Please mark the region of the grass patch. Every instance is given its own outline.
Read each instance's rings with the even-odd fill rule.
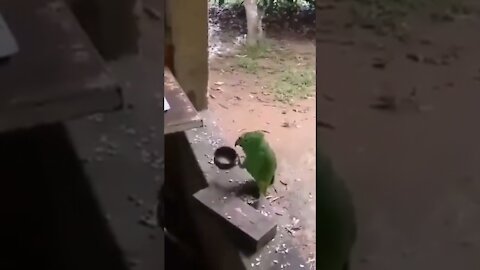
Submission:
[[[275,97],[279,102],[291,104],[298,99],[305,99],[314,95],[315,91],[314,87],[315,83],[315,72],[310,69],[289,69],[281,72],[279,79],[275,84],[273,88]]]
[[[243,57],[238,57],[237,64],[237,65],[247,73],[251,74],[255,74],[258,72],[259,68],[259,66],[258,61],[247,56],[241,56]]]
[[[266,42],[254,47],[244,46],[236,60],[236,65],[246,73],[251,74],[269,76],[273,76],[273,78],[267,80],[267,84],[270,84],[270,88],[276,100],[283,103],[290,104],[294,103],[297,99],[305,99],[314,95],[315,91],[315,69],[314,65],[298,65],[298,55],[294,55],[290,50],[280,49],[280,47],[275,47],[271,42]],[[265,70],[274,71],[269,72]]]
[[[273,49],[271,43],[265,40],[256,46],[247,46],[243,47],[238,56],[237,65],[247,73],[252,74],[256,74],[259,70],[260,66],[259,61],[268,57],[272,56]]]
[[[268,39],[264,39],[255,46],[250,46],[246,45],[240,50],[240,54],[252,59],[260,59],[269,57],[274,51],[274,47],[273,43],[269,40]]]

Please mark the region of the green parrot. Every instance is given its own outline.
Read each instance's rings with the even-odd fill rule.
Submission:
[[[318,270],[349,270],[350,255],[357,235],[355,211],[351,194],[342,179],[336,175],[331,161],[317,146],[316,161],[316,187],[317,197],[316,201],[317,231],[317,254],[316,265]]]
[[[258,187],[260,195],[266,195],[267,188],[273,184],[274,182],[277,165],[275,153],[266,140],[263,131],[250,131],[242,134],[235,142],[235,146],[240,146],[244,151],[246,156],[244,162],[240,164],[240,168],[245,168],[251,175],[254,179]]]

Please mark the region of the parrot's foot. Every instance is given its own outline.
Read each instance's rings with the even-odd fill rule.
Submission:
[[[255,189],[254,193],[253,195],[256,200],[259,200],[261,198],[262,194],[260,190],[259,189]]]
[[[253,201],[253,203],[251,205],[253,208],[259,210],[261,205],[260,201],[260,197],[259,199]]]
[[[256,209],[260,209],[262,205],[264,205],[266,202],[266,195],[257,189],[254,198],[253,203],[251,205]]]
[[[240,156],[237,158],[237,163],[238,167],[243,168],[241,169],[245,169],[245,162],[242,162],[242,160]]]

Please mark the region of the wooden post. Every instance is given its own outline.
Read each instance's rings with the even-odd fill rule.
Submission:
[[[137,18],[134,13],[136,2],[142,0],[67,0],[80,23],[104,59],[109,60],[115,60],[126,54],[134,54],[138,52],[138,40],[140,35],[137,23]]]
[[[167,0],[166,14],[167,22],[171,26],[172,51],[174,56],[173,63],[175,76],[197,110],[203,110],[207,108],[208,102],[207,96],[208,78],[208,0],[197,0],[193,1],[187,0]]]

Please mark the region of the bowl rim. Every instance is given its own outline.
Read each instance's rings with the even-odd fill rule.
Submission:
[[[229,169],[234,168],[236,164],[235,163],[238,157],[238,154],[234,148],[227,146],[222,146],[218,148],[217,148],[214,153],[214,164],[221,169]],[[221,158],[221,157],[227,159],[229,163],[224,163],[219,161],[218,159]]]

